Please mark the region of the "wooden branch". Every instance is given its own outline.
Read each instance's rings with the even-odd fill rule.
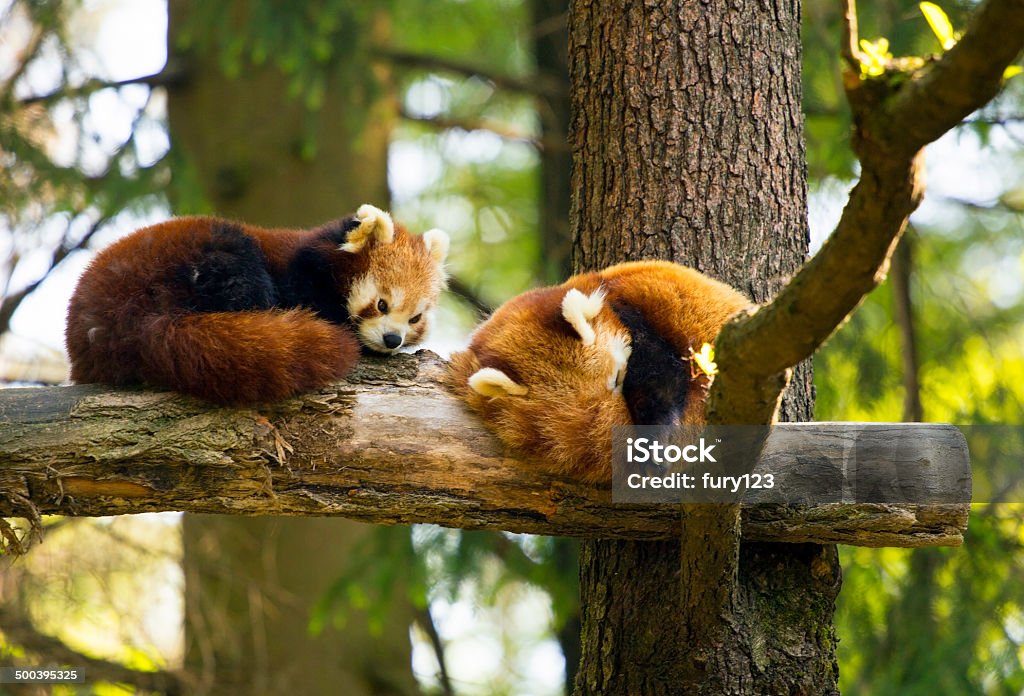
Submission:
[[[566,152],[570,149],[566,141],[550,138],[539,138],[520,130],[512,128],[489,119],[458,118],[440,115],[436,116],[421,116],[413,114],[400,105],[399,114],[404,120],[424,125],[440,130],[460,129],[465,131],[484,130],[492,133],[510,142],[526,144],[540,151],[549,152]]]
[[[95,235],[109,220],[108,216],[102,215],[90,225],[89,229],[75,242],[69,244],[69,236],[72,224],[78,216],[70,218],[61,243],[53,251],[48,265],[42,276],[31,282],[23,288],[15,292],[0,297],[0,336],[8,331],[14,314],[25,299],[37,290],[56,268],[73,252],[83,249]]]
[[[162,392],[116,392],[88,386],[2,390],[0,398],[0,515],[66,514],[90,516],[167,510],[254,515],[336,515],[381,524],[434,523],[452,527],[497,529],[552,535],[662,540],[679,534],[681,524],[677,504],[613,504],[611,490],[549,476],[507,454],[479,421],[442,387],[447,365],[433,354],[423,352],[383,360],[365,359],[347,381],[265,410],[209,408],[190,398]],[[743,536],[752,540],[857,544],[871,546],[959,545],[967,518],[967,504],[923,506],[843,503],[795,505],[746,504],[743,509]],[[793,483],[810,475],[808,460],[843,450],[842,424],[787,425],[789,440],[770,438],[762,464]],[[933,480],[933,469],[964,470],[967,449],[954,446],[959,433],[948,426],[915,425],[928,431],[913,441],[952,443],[944,460],[918,451],[899,455],[900,470]],[[806,438],[806,428],[821,428],[832,436]]]
[[[840,55],[844,62],[847,70],[854,72],[859,72],[860,56],[858,23],[855,0],[843,0],[843,38],[840,45]]]
[[[1024,46],[1024,0],[986,0],[977,10],[965,37],[939,60],[912,74],[864,80],[850,74],[844,81],[854,120],[853,146],[862,164],[862,176],[853,190],[836,229],[822,248],[769,304],[737,318],[723,329],[716,344],[720,372],[712,387],[707,410],[710,423],[768,423],[773,419],[787,369],[809,357],[886,276],[890,254],[923,194],[924,183],[920,176],[922,148],[992,98],[998,91],[1002,72]],[[846,0],[849,15],[843,52],[853,52],[856,35],[852,0]]]
[[[394,64],[438,72],[447,72],[469,77],[477,77],[490,82],[500,88],[538,96],[557,96],[564,93],[567,87],[561,80],[545,75],[533,75],[526,77],[519,77],[495,72],[482,66],[440,56],[416,53],[381,46],[376,52],[377,56]]]
[[[494,134],[505,140],[527,144],[538,149],[543,147],[536,138],[527,132],[511,128],[490,120],[470,118],[458,118],[446,116],[421,116],[410,112],[403,107],[399,107],[399,114],[402,119],[412,122],[425,125],[441,131],[454,129],[458,129],[470,132],[478,130],[483,130]]]
[[[448,280],[448,291],[472,308],[480,318],[484,318],[493,313],[494,308],[485,300],[466,282],[457,276],[450,276]]]
[[[98,91],[105,89],[113,89],[136,84],[146,85],[152,88],[159,87],[173,87],[181,85],[186,82],[188,75],[182,66],[169,63],[158,73],[115,81],[96,79],[90,79],[77,86],[64,86],[46,94],[28,96],[18,100],[19,105],[26,106],[36,104],[50,105],[64,99],[86,97]]]

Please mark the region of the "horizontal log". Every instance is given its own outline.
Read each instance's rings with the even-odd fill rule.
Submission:
[[[472,529],[494,529],[550,535],[662,540],[679,533],[679,511],[672,505],[613,504],[611,490],[548,475],[510,455],[461,403],[443,389],[444,361],[423,352],[384,360],[365,359],[346,382],[264,409],[213,409],[191,398],[165,392],[115,391],[89,386],[0,390],[0,516],[34,516],[41,514],[96,516],[168,510],[249,515],[336,515],[378,524],[429,523]],[[747,540],[911,547],[960,544],[967,519],[967,504],[919,505],[844,502],[846,495],[833,502],[743,505],[743,536]],[[792,482],[803,477],[810,461],[841,461],[821,445],[829,441],[846,450],[851,424],[803,424],[776,428],[759,465]],[[959,451],[948,426],[919,425],[922,442],[939,440],[953,449],[942,456],[956,467],[966,466],[966,447]],[[901,453],[900,461],[929,468],[922,451]],[[806,437],[809,427],[822,436]]]

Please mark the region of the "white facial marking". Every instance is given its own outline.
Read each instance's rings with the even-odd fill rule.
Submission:
[[[393,353],[397,351],[404,345],[407,327],[404,323],[395,320],[388,315],[383,315],[363,320],[358,324],[357,332],[362,343],[376,352],[385,353]],[[388,347],[384,342],[385,334],[398,334],[403,342],[394,348]]]
[[[579,335],[584,345],[593,345],[595,338],[595,332],[589,321],[597,316],[602,308],[605,295],[603,289],[599,288],[589,295],[585,295],[574,287],[568,291],[562,300],[562,313],[567,322],[572,325]]]
[[[528,388],[518,384],[500,370],[485,367],[480,369],[469,378],[468,383],[472,389],[483,396],[492,397],[512,395],[522,396],[528,393]]]
[[[375,279],[372,275],[368,274],[355,280],[352,285],[349,294],[347,302],[347,309],[350,316],[354,317],[363,309],[377,300],[378,290]]]
[[[379,300],[384,300],[388,305],[388,313],[366,318],[356,319],[357,333],[362,343],[375,351],[383,353],[395,353],[407,344],[407,338],[413,331],[413,326],[409,323],[411,318],[426,311],[430,299],[421,299],[414,308],[409,309],[404,306],[409,293],[405,288],[380,289],[370,276],[365,276],[354,283],[349,302],[351,316],[355,316],[362,309],[368,306],[375,306]],[[389,348],[384,341],[384,335],[395,334],[399,336],[402,342],[394,348]]]

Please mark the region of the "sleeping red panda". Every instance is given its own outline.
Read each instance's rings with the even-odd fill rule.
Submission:
[[[319,387],[344,375],[356,361],[360,347],[385,355],[420,341],[427,331],[429,314],[445,284],[443,264],[449,245],[448,235],[437,229],[416,237],[394,223],[388,213],[364,204],[354,215],[311,230],[265,229],[212,217],[182,217],[139,230],[99,253],[81,278],[70,304],[65,337],[74,383],[143,384],[169,388],[221,404],[248,404],[273,401]]]
[[[591,482],[603,482],[611,479],[611,427],[628,424],[648,425],[703,424],[707,377],[690,367],[689,356],[705,343],[713,343],[721,327],[735,313],[753,304],[737,291],[694,270],[670,262],[648,261],[615,265],[604,270],[574,276],[561,285],[529,291],[506,302],[474,332],[468,349],[451,356],[450,385],[508,445],[527,455],[553,473]]]

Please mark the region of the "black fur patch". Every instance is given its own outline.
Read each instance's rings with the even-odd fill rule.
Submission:
[[[329,244],[315,243],[299,250],[288,264],[283,293],[287,307],[304,307],[314,310],[319,316],[332,323],[343,324],[349,321],[346,297],[340,296],[338,290],[339,282],[335,275],[329,254],[337,248],[334,239]]]
[[[256,241],[244,233],[240,227],[229,223],[217,223],[210,240],[202,246],[199,260],[184,264],[176,271],[176,279],[186,290],[186,307],[197,312],[219,312],[268,309],[277,305],[278,297],[273,280],[268,269],[268,261]]]
[[[347,242],[349,232],[358,227],[360,223],[358,218],[353,216],[326,223],[317,229],[318,236],[327,240],[337,246],[339,246]]]
[[[337,253],[337,249],[347,241],[349,233],[360,225],[358,218],[352,216],[327,223],[316,229],[314,239],[298,251],[289,262],[283,278],[278,279],[282,305],[289,307],[305,307],[313,310],[322,318],[336,324],[350,323],[350,317],[347,307],[347,298],[339,293],[339,283],[331,255]]]
[[[631,353],[627,363],[622,392],[634,425],[672,426],[677,423],[686,405],[690,380],[689,364],[679,356],[674,346],[653,330],[639,310],[621,303],[613,303],[612,308],[629,331],[631,338]]]

